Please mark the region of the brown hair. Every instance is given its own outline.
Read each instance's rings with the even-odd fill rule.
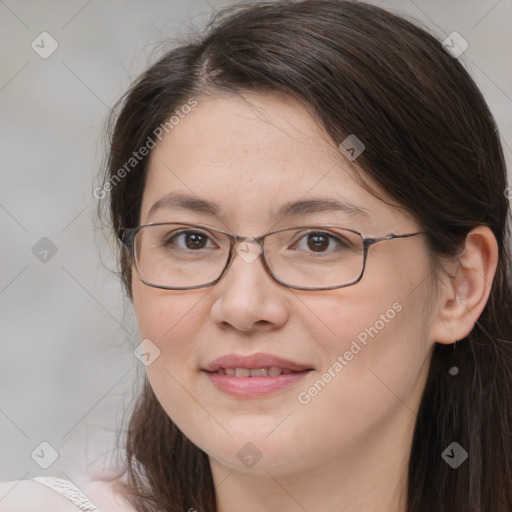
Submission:
[[[114,184],[111,179],[169,116],[192,98],[207,94],[236,94],[242,91],[281,91],[299,100],[323,125],[336,145],[353,133],[367,146],[357,161],[361,169],[360,182],[373,182],[413,216],[426,234],[433,258],[456,255],[468,232],[477,225],[489,225],[499,245],[498,266],[488,302],[470,334],[455,345],[435,344],[430,371],[419,409],[410,454],[407,488],[407,512],[509,512],[512,508],[512,342],[512,296],[508,264],[510,235],[506,169],[497,129],[483,97],[462,65],[448,54],[437,39],[405,19],[366,3],[338,0],[269,1],[227,8],[209,22],[205,32],[168,52],[140,76],[112,113],[111,149],[105,176],[113,231],[138,225],[148,157],[141,159],[132,170]],[[146,379],[143,390],[132,412],[125,439],[128,479],[124,491],[139,512],[196,510],[212,512],[216,510],[215,493],[207,455],[189,441],[164,412]],[[456,471],[448,466],[440,454],[455,440],[469,452],[469,458]],[[131,279],[129,253],[120,250],[121,274],[129,297]],[[461,369],[455,377],[447,372],[453,365]]]

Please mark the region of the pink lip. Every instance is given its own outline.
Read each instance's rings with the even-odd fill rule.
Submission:
[[[296,372],[289,374],[282,374],[278,376],[254,377],[236,377],[213,373],[204,372],[217,389],[235,397],[248,398],[264,396],[291,386],[295,384],[307,375],[311,370]]]
[[[298,363],[268,354],[257,353],[247,356],[232,354],[222,356],[208,363],[203,370],[210,372],[215,372],[222,368],[246,368],[253,369],[266,368],[274,366],[283,369],[288,369],[295,372],[302,372],[305,370],[312,370],[311,366]]]
[[[220,357],[210,362],[203,371],[217,389],[232,396],[247,398],[264,396],[294,385],[308,374],[314,368],[272,355],[259,353],[248,356],[233,354]],[[294,373],[284,374],[276,376],[252,377],[236,377],[214,373],[220,369],[231,368],[245,368],[254,369],[276,367],[290,370]]]

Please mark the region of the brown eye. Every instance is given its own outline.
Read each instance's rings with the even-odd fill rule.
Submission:
[[[307,244],[310,249],[316,252],[321,251],[328,249],[330,240],[329,241],[329,237],[324,234],[320,233],[312,233],[307,235]]]
[[[187,249],[194,250],[201,249],[205,248],[209,237],[204,233],[196,231],[188,231],[184,231],[177,233],[173,233],[169,236],[165,238],[164,246],[176,246],[180,249]],[[214,247],[212,244],[208,247]]]
[[[329,253],[337,249],[341,249],[350,247],[350,242],[339,236],[336,236],[330,233],[322,231],[315,231],[304,234],[297,245],[299,250],[303,250],[309,252],[321,254],[324,253]]]

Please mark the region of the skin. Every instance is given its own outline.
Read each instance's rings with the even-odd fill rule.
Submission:
[[[265,271],[260,258],[249,264],[236,255],[229,272],[213,287],[183,291],[157,289],[143,284],[134,268],[132,281],[133,301],[141,339],[149,339],[160,349],[160,356],[146,368],[150,382],[165,411],[189,439],[209,455],[220,512],[285,510],[290,511],[396,512],[402,509],[410,442],[434,342],[451,343],[469,334],[485,305],[497,264],[497,242],[488,227],[477,227],[467,236],[464,257],[443,263],[452,277],[442,273],[436,290],[424,235],[383,242],[371,247],[363,280],[353,286],[327,291],[298,291],[281,286]],[[369,237],[422,231],[412,216],[375,198],[356,183],[342,155],[315,120],[294,99],[276,94],[245,94],[245,100],[237,96],[198,97],[198,105],[153,149],[140,214],[140,223],[178,221],[205,223],[236,233],[254,237],[284,226],[336,223],[356,229]],[[218,356],[234,352],[243,354],[268,353],[310,365],[315,370],[295,386],[264,397],[244,399],[228,396],[217,390],[199,369]],[[343,212],[326,212],[272,220],[269,212],[284,202],[321,196],[347,199],[368,211],[369,220],[352,217]],[[311,387],[351,345],[359,333],[374,324],[397,302],[402,308],[307,405],[299,402],[297,395]],[[149,208],[167,192],[178,191],[219,203],[224,214],[213,216],[190,211],[161,209],[148,219]],[[263,457],[249,469],[236,455],[250,441]]]

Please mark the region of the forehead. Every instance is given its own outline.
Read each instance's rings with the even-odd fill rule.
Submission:
[[[333,211],[332,219],[357,220],[365,226],[374,225],[374,216],[394,215],[392,210],[357,184],[337,147],[314,118],[296,101],[288,96],[275,94],[246,94],[242,97],[233,95],[209,98],[198,97],[196,106],[163,136],[151,153],[141,212],[141,224],[149,220],[149,214],[162,216],[166,212],[178,213],[185,209],[204,220],[207,215],[226,221],[232,226],[245,223],[286,221],[290,217],[322,214],[324,219]]]

